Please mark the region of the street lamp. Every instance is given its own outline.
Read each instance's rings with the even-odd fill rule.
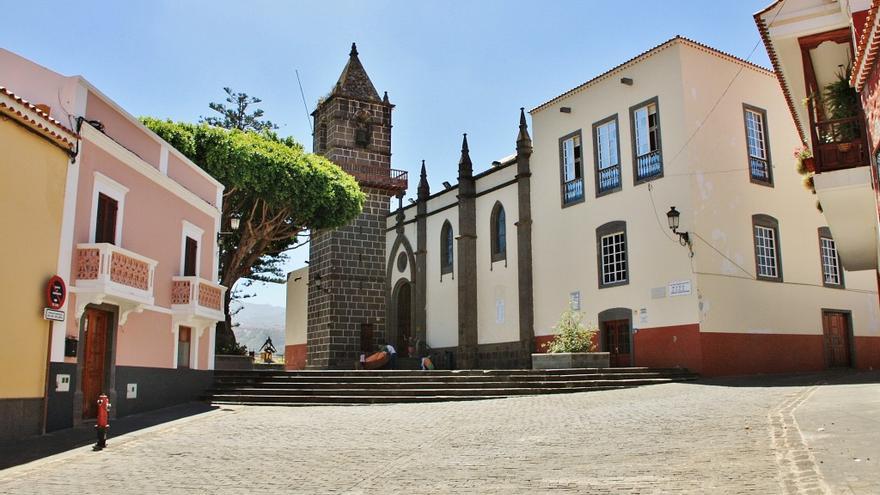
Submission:
[[[693,252],[690,238],[688,232],[677,232],[680,224],[680,212],[676,210],[676,206],[672,206],[666,215],[668,220],[669,227],[672,231],[674,233],[678,235],[680,244],[688,247],[691,253],[693,257]]]
[[[217,232],[217,236],[218,242],[221,236],[231,235],[235,233],[239,229],[240,223],[240,215],[236,214],[232,214],[230,218],[230,225],[231,231],[223,232],[224,231]]]

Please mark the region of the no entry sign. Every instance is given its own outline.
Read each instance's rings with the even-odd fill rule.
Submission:
[[[54,310],[60,309],[63,305],[66,299],[67,289],[63,280],[60,276],[56,275],[49,279],[46,288],[46,303],[48,307]]]

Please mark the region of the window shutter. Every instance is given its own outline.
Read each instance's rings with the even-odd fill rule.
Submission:
[[[574,146],[574,139],[567,139],[563,141],[563,159],[564,181],[567,182],[575,178],[575,169]]]
[[[636,139],[636,147],[637,155],[640,156],[644,155],[650,152],[648,113],[648,107],[642,107],[635,111],[634,120]]]
[[[610,158],[609,166],[612,166],[618,164],[617,147],[617,126],[616,122],[612,122],[608,124],[608,154]]]

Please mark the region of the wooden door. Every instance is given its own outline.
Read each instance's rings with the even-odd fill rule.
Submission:
[[[184,276],[197,276],[197,265],[198,241],[187,236],[185,240],[184,265]]]
[[[178,330],[178,368],[190,368],[191,335],[191,327],[180,326]]]
[[[607,321],[603,323],[603,334],[606,352],[610,352],[610,363],[612,367],[629,367],[631,362],[630,353],[629,319]]]
[[[851,366],[850,357],[849,326],[849,315],[845,313],[835,312],[823,312],[823,328],[825,344],[826,360],[827,366],[831,368],[840,367],[847,367]]]
[[[87,309],[84,314],[84,343],[82,377],[83,407],[83,419],[96,418],[96,402],[100,393],[106,393],[105,386],[105,379],[107,363],[107,349],[110,315],[106,312],[93,309]]]

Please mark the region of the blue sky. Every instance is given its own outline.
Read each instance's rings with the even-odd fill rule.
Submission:
[[[280,125],[279,133],[292,136],[311,148],[311,133],[294,72],[298,69],[310,113],[319,97],[330,91],[346,61],[351,42],[357,41],[361,59],[379,93],[387,91],[395,107],[391,166],[410,171],[413,195],[420,161],[425,158],[433,191],[445,180],[455,181],[462,132],[467,132],[475,169],[482,170],[494,160],[513,152],[519,107],[531,108],[655,45],[679,34],[745,58],[760,40],[751,15],[772,0],[554,1],[396,1],[192,1],[172,0],[108,2],[81,1],[66,2],[2,0],[6,20],[0,32],[0,45],[61,73],[82,75],[133,114],[193,121],[209,113],[207,102],[222,100],[224,85],[262,98],[266,117]],[[255,287],[253,302],[284,305],[284,286]],[[770,66],[762,43],[750,58],[759,65]],[[307,255],[305,248],[294,253],[290,269],[300,266]]]

